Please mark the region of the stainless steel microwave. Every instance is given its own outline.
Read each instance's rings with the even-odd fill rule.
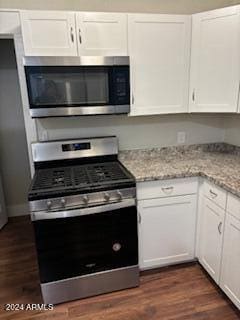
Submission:
[[[24,62],[30,110],[32,118],[53,117],[112,114],[121,114],[128,113],[130,108],[130,94],[129,71],[129,57],[36,57],[25,57]]]

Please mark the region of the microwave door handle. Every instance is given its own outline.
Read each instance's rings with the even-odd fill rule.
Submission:
[[[134,63],[130,61],[130,63],[132,67],[130,70],[130,74],[131,86],[131,105],[134,106],[135,102],[135,86],[134,71]]]
[[[134,199],[127,199],[120,202],[107,204],[106,205],[96,206],[84,208],[72,209],[63,211],[59,211],[39,212],[31,213],[31,220],[33,221],[42,220],[46,220],[62,218],[67,218],[81,216],[99,213],[116,210],[118,209],[130,207],[136,205],[136,200]]]

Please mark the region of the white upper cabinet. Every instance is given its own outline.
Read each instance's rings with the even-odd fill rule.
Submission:
[[[131,92],[132,96],[131,115],[140,115],[187,112],[188,108],[188,98],[190,47],[191,21],[191,17],[182,15],[133,14],[129,14],[128,22],[129,36],[129,52],[131,64]]]
[[[96,13],[92,12],[84,13],[80,12],[76,14],[77,35],[78,43],[79,55],[86,56],[119,56],[128,55],[127,44],[127,14],[117,13]]]
[[[190,75],[190,88],[189,103],[191,112],[237,112],[240,71],[240,48],[239,44],[240,38],[240,24],[239,6],[232,7],[216,10],[193,15],[192,28],[191,72]]]
[[[51,11],[21,11],[20,15],[25,55],[28,56],[77,56],[77,46],[75,26],[75,14],[71,12]]]
[[[127,42],[127,14],[117,13],[99,13],[89,12],[84,13],[80,12],[42,11],[21,11],[21,22],[24,45],[25,55],[30,56],[75,56],[79,55],[92,56],[119,56],[128,55]]]

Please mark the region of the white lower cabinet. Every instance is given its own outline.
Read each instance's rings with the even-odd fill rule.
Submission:
[[[137,184],[138,211],[139,217],[139,261],[140,269],[143,270],[192,260],[196,257],[204,268],[215,281],[238,308],[240,309],[240,199],[237,197],[216,186],[208,181],[201,183],[199,189],[198,209],[197,211],[198,183],[198,179],[187,178],[181,179],[158,181],[141,182]],[[195,254],[195,240],[197,240],[197,246]]]
[[[199,261],[215,281],[219,283],[220,270],[221,264],[221,259],[223,238],[224,222],[225,211],[210,200],[205,197],[202,200],[202,204],[199,221],[200,225],[199,241]]]
[[[225,190],[215,187],[207,182],[204,182],[203,187],[200,191],[200,203],[198,216],[197,255],[198,260],[205,269],[237,307],[240,309],[240,223],[240,199],[229,193],[227,194]]]
[[[220,286],[222,289],[240,310],[240,220],[229,214],[227,214],[226,221],[224,239],[223,253],[222,264],[222,268],[220,282]]]
[[[186,261],[194,259],[195,255],[195,237],[196,215],[196,195],[187,195],[183,196],[171,197],[143,200],[138,201],[139,223],[139,234],[140,270]]]

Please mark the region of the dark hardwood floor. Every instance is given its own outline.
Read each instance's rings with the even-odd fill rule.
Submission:
[[[198,264],[191,264],[166,268],[153,272],[145,272],[141,277],[141,284],[139,288],[127,290],[76,301],[55,306],[53,311],[5,311],[3,306],[7,303],[22,304],[35,303],[42,303],[40,292],[32,228],[28,217],[13,218],[9,223],[0,233],[0,319],[11,320],[27,320],[31,319],[38,320],[60,320],[64,319],[95,320],[188,320],[231,320],[240,319],[240,313],[217,287]]]

